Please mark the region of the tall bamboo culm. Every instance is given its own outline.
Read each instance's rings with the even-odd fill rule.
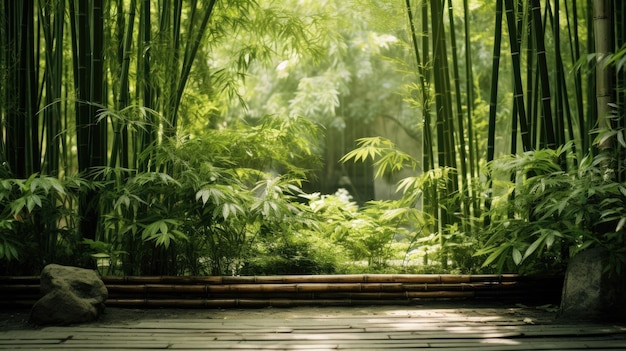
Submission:
[[[416,8],[411,7],[411,1],[405,1],[413,46],[417,59],[417,74],[422,90],[421,107],[423,122],[423,172],[431,174],[433,180],[428,187],[424,189],[424,210],[436,219],[434,227],[429,230],[438,235],[440,243],[445,253],[447,245],[445,238],[452,234],[451,230],[471,231],[470,222],[462,220],[480,213],[480,203],[475,200],[480,198],[478,189],[472,189],[478,182],[476,177],[480,174],[476,155],[477,147],[472,124],[472,110],[469,106],[473,103],[473,83],[470,53],[469,24],[469,12],[468,3],[464,4],[463,18],[466,23],[462,30],[454,26],[456,16],[452,2],[426,1],[418,2]],[[464,61],[460,59],[457,32],[463,32],[466,53]],[[440,260],[445,268],[448,260],[444,254]],[[465,74],[461,77],[461,67],[465,67]],[[421,12],[421,16],[413,16],[417,12]],[[415,29],[422,27],[420,33]],[[466,100],[465,107],[463,101],[464,95]],[[437,121],[433,126],[432,120]]]

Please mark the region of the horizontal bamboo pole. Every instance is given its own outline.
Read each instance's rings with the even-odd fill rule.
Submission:
[[[266,298],[284,298],[317,299],[326,296],[340,297],[361,296],[378,296],[381,298],[420,298],[431,293],[435,295],[440,293],[465,294],[463,293],[474,294],[471,296],[489,297],[506,296],[517,297],[521,299],[540,299],[551,295],[555,296],[560,294],[560,291],[545,289],[490,289],[488,290],[468,290],[462,291],[458,290],[420,291],[404,291],[392,292],[388,291],[376,292],[341,292],[323,291],[314,293],[310,292],[305,293],[301,292],[282,292],[266,293],[255,292],[235,294],[229,293],[198,294],[162,293],[154,293],[150,294],[138,293],[123,293],[112,291],[109,292],[109,298],[113,299],[120,298],[162,299],[174,298],[175,299],[208,299],[241,298],[253,299]]]
[[[423,293],[418,296],[408,299],[382,299],[375,296],[367,296],[345,297],[341,296],[335,297],[331,295],[325,296],[318,299],[264,298],[253,299],[237,298],[184,300],[176,299],[111,299],[107,300],[107,306],[116,307],[162,307],[185,308],[228,308],[239,307],[243,308],[260,307],[281,307],[304,306],[340,306],[363,305],[383,305],[387,304],[402,305],[408,305],[417,303],[425,299],[462,299],[475,297],[479,297],[470,292],[434,292],[430,293]]]
[[[126,276],[122,277],[106,276],[102,280],[107,284],[158,284],[162,283],[177,284],[251,284],[255,283],[264,284],[314,283],[423,283],[436,284],[484,282],[502,283],[517,281],[520,275],[510,274],[476,275],[400,274],[349,274],[347,275],[297,275],[275,276],[203,276],[187,277],[165,276]]]
[[[302,301],[308,301],[312,304],[320,305],[327,301],[336,301],[345,300],[349,305],[351,301],[369,301],[376,304],[399,304],[414,302],[418,300],[443,299],[466,299],[470,298],[483,299],[489,299],[542,300],[549,296],[557,297],[558,291],[541,289],[456,291],[403,292],[382,292],[376,293],[372,292],[350,293],[342,292],[328,293],[280,293],[268,295],[248,294],[233,296],[229,294],[216,294],[206,298],[193,298],[168,295],[145,297],[141,298],[132,294],[125,295],[112,293],[106,301],[106,306],[117,307],[132,306],[136,307],[147,306],[160,307],[175,306],[188,307],[195,306],[220,307],[228,305],[237,306],[258,304],[259,306],[272,305],[266,301],[292,301],[292,304],[302,303]],[[12,299],[8,298],[0,299],[0,306],[14,307],[19,306],[31,306],[37,301],[35,297],[20,296]],[[231,301],[232,303],[224,304],[224,301]]]
[[[315,275],[271,276],[165,276],[106,276],[102,278],[105,284],[211,284],[244,284],[257,283],[261,284],[280,283],[400,283],[414,283],[441,284],[487,282],[494,283],[531,281],[542,280],[542,277],[526,277],[513,274],[471,275],[448,275],[426,274],[421,275],[409,274],[396,274],[392,275],[378,274],[356,274],[352,275]],[[21,284],[38,284],[40,278],[36,276],[0,276],[0,285],[6,284],[10,285]],[[554,277],[545,277],[544,280],[549,280]]]
[[[144,284],[157,283],[184,284],[222,284],[245,283],[303,283],[307,282],[314,283],[324,282],[329,283],[348,283],[352,282],[359,283],[434,283],[501,282],[519,282],[543,280],[550,281],[556,276],[522,276],[515,274],[493,274],[471,275],[421,274],[353,274],[351,275],[297,275],[275,276],[107,276],[101,277],[106,284],[140,283]],[[0,284],[39,284],[40,276],[0,276]]]
[[[254,299],[274,297],[287,298],[314,299],[326,296],[340,297],[361,296],[374,296],[393,298],[406,298],[427,296],[431,293],[435,295],[441,293],[463,294],[464,293],[473,294],[473,296],[517,296],[522,299],[539,298],[561,293],[559,291],[544,289],[489,289],[485,290],[443,290],[421,291],[399,291],[393,292],[389,291],[371,292],[351,292],[347,291],[341,292],[326,291],[314,292],[260,292],[238,293],[185,294],[177,293],[153,293],[149,294],[141,293],[124,293],[117,291],[109,291],[109,298],[131,298],[166,299],[170,298],[183,299],[211,299],[234,298],[245,298]]]
[[[38,283],[40,280],[40,276],[0,276],[0,284],[9,283],[21,283],[25,284],[34,283]]]
[[[469,291],[462,292],[456,291],[443,291],[421,292],[410,292],[362,292],[358,293],[354,292],[322,293],[317,293],[311,298],[312,300],[325,299],[337,299],[360,300],[366,299],[367,300],[399,300],[422,299],[449,298],[470,298],[475,296],[475,292]]]
[[[31,287],[35,287],[39,289],[40,280],[40,276],[0,276],[0,291],[7,289],[14,286],[27,287],[27,286]]]
[[[310,300],[306,299],[301,300],[293,299],[228,299],[212,300],[208,299],[202,300],[174,300],[126,299],[115,299],[107,301],[107,306],[114,307],[128,307],[163,308],[167,307],[174,308],[233,308],[237,307],[242,308],[281,307],[308,306],[342,306],[365,305],[383,305],[390,303],[384,300],[359,300],[337,299]],[[412,303],[408,300],[399,300],[392,304],[405,305]]]
[[[339,292],[377,292],[430,291],[467,291],[485,289],[516,289],[516,283],[489,284],[478,283],[444,284],[419,284],[383,283],[338,283],[334,284],[326,283],[315,284],[311,283],[301,284],[239,284],[217,285],[182,285],[160,284],[130,285],[109,284],[107,287],[110,293],[145,294],[185,294],[202,295],[231,293],[232,294],[259,293],[277,293],[290,292],[294,293]]]
[[[174,277],[170,276],[148,277],[103,277],[109,293],[108,306],[155,306],[164,307],[169,305],[186,307],[201,306],[268,306],[306,304],[321,305],[325,302],[349,304],[375,301],[379,304],[390,303],[394,304],[423,299],[451,299],[458,298],[536,300],[548,298],[553,301],[559,299],[563,278],[554,276],[540,277],[526,277],[514,275],[398,275],[357,274],[351,275],[248,276],[244,277],[209,276],[205,277]],[[39,277],[0,277],[0,306],[11,306],[19,301],[35,301],[40,297],[39,286]]]
[[[15,299],[0,299],[0,306],[3,309],[28,308],[33,306],[38,300],[38,298],[33,298],[21,297],[23,298]]]
[[[386,299],[390,300],[403,299],[434,298],[461,297],[473,297],[477,293],[473,291],[442,291],[420,292],[407,292],[331,292],[309,293],[287,293],[265,294],[245,294],[241,295],[225,294],[218,294],[206,296],[180,296],[167,294],[153,295],[110,294],[110,299],[139,298],[150,299],[155,300],[159,299],[163,300],[172,298],[177,299],[193,300],[206,299],[222,299],[227,298],[250,299],[284,298],[291,299],[320,299],[331,298],[336,299],[340,298],[349,299]]]
[[[9,291],[13,292],[30,291],[39,291],[40,287],[40,285],[38,281],[37,284],[0,284],[0,291]]]

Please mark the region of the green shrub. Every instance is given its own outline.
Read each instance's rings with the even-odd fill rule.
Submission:
[[[242,275],[272,275],[295,274],[332,274],[337,272],[338,257],[341,257],[339,249],[296,234],[287,236],[277,236],[273,235],[265,240],[258,240],[257,247],[246,261],[241,271]]]
[[[625,239],[626,205],[626,184],[616,181],[607,165],[604,155],[585,157],[572,171],[563,171],[564,160],[568,147],[557,150],[546,149],[500,159],[491,164],[493,171],[516,175],[515,181],[500,181],[500,185],[504,190],[500,198],[495,201],[489,214],[493,223],[485,231],[485,247],[477,253],[487,256],[484,265],[494,265],[499,270],[546,271],[563,269],[570,257],[589,246],[605,246],[611,253],[612,268],[619,270],[624,266],[626,255]]]
[[[296,196],[300,191],[301,179],[309,172],[301,166],[313,164],[316,157],[310,148],[316,133],[315,126],[303,119],[268,117],[259,126],[207,131],[202,137],[167,139],[147,149],[141,156],[148,169],[144,171],[112,169],[107,171],[105,178],[110,179],[104,198],[105,203],[104,230],[101,241],[113,244],[108,250],[120,251],[120,274],[220,275],[238,274],[248,259],[261,229],[269,227],[279,232],[291,233],[298,228],[300,210]],[[106,252],[92,252],[97,256]]]
[[[66,177],[63,181],[55,177],[32,174],[28,179],[9,178],[0,180],[0,270],[6,274],[38,274],[43,267],[50,263],[81,264],[89,264],[89,258],[82,255],[81,239],[77,232],[77,216],[75,208],[79,193],[88,187],[96,186],[95,183],[88,183],[79,178]]]

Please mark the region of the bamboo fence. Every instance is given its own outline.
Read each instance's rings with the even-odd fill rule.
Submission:
[[[538,301],[554,303],[559,300],[564,277],[556,276],[526,277],[511,274],[489,275],[417,275],[401,274],[395,275],[357,274],[351,275],[238,276],[203,276],[199,277],[147,276],[102,277],[110,295],[106,304],[113,307],[171,307],[194,308],[261,307],[271,306],[280,307],[307,305],[358,305],[409,304],[419,301],[433,299],[476,299],[503,300],[519,302]],[[0,277],[0,305],[11,306],[30,306],[40,298],[39,276],[24,277]]]

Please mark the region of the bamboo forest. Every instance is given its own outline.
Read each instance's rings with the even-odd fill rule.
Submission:
[[[50,262],[96,269],[103,275],[225,275],[412,273],[491,274],[496,273],[563,273],[572,256],[588,248],[603,247],[609,254],[610,269],[620,272],[626,263],[626,66],[626,3],[619,1],[593,0],[340,0],[91,0],[1,1],[0,72],[0,275],[34,275]]]

